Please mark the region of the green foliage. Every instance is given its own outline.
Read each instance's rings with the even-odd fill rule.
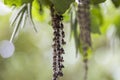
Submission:
[[[50,0],[37,0],[41,3],[39,4],[46,5],[51,5],[51,4]]]
[[[34,0],[4,0],[4,2],[6,5],[13,6],[13,5],[16,6],[20,6],[24,4],[25,3],[30,3]]]
[[[96,4],[94,5],[107,1],[105,0],[90,0],[92,4]]]
[[[114,2],[115,7],[119,7],[120,5],[120,0],[112,0],[113,4]]]
[[[55,8],[56,9],[58,13],[62,14],[68,9],[70,5],[74,0],[38,0],[39,3],[46,6],[47,5],[51,6],[49,5],[54,4]],[[7,5],[11,6],[15,5],[16,6],[20,6],[24,4],[25,3],[31,3],[35,0],[4,0],[4,3]]]
[[[33,0],[4,0],[6,5],[13,6],[11,5],[21,6],[25,3],[26,3],[26,7],[23,8],[25,9],[21,9],[17,15],[18,16],[13,15],[16,17],[14,20],[12,25],[17,27],[15,33],[16,34],[19,30],[17,29],[22,27],[20,25],[24,22],[25,25],[25,23],[26,18],[24,21],[23,17],[26,14],[31,19],[30,21],[34,24],[32,20],[32,14],[40,20],[45,22],[45,20],[43,19],[49,20],[50,18],[50,14],[48,8],[46,11],[46,6],[51,6],[49,5],[54,4],[54,8],[55,8],[57,13],[61,14],[65,13],[66,10],[68,10],[71,3],[75,1],[73,0],[34,0],[33,4],[32,6],[31,4],[29,9],[27,3],[32,3]],[[92,35],[93,44],[102,45],[106,45],[105,43],[108,42],[106,38],[106,33],[109,26],[109,25],[114,24],[116,27],[116,33],[119,38],[120,38],[120,15],[119,15],[114,17],[114,14],[115,16],[114,11],[113,11],[109,8],[108,10],[107,8],[99,9],[101,8],[97,5],[100,3],[102,3],[106,1],[107,0],[91,0],[91,4],[92,4],[90,12],[91,14],[90,19],[91,17],[91,30],[93,34],[95,33],[101,33],[101,35],[95,34],[94,37],[93,37]],[[37,37],[36,41],[35,38],[25,39],[26,38],[30,37],[28,36],[30,35],[35,36],[31,34],[29,34],[26,35],[20,38],[20,36],[19,35],[20,41],[18,42],[16,42],[16,47],[19,46],[21,46],[15,49],[20,52],[20,51],[25,52],[24,54],[26,54],[26,56],[22,55],[24,56],[18,55],[22,57],[18,58],[18,57],[13,60],[14,61],[16,61],[16,59],[19,59],[20,61],[22,60],[20,59],[23,58],[25,59],[22,59],[28,61],[30,58],[35,60],[37,59],[36,56],[34,57],[34,54],[29,54],[29,57],[26,53],[37,53],[37,49],[36,45],[41,47],[41,44],[42,42],[38,44],[39,43],[34,44],[36,43],[30,41],[33,39],[35,40],[35,42],[39,39]],[[76,52],[77,54],[79,50],[82,53],[84,53],[84,51],[82,48],[83,45],[86,46],[88,46],[86,53],[88,53],[88,55],[84,57],[84,59],[88,59],[88,58],[91,54],[91,48],[86,44],[84,45],[83,43],[81,46],[80,44],[80,40],[82,41],[80,38],[80,31],[77,29],[79,29],[76,14],[76,7],[75,5],[74,12],[73,10],[74,14],[75,15],[71,15],[71,32],[72,32],[74,36],[76,49]],[[51,32],[46,30],[50,30],[52,28],[48,26],[48,24],[46,29],[45,26],[46,28],[46,25],[42,25],[43,26],[40,32],[42,32],[39,34],[42,34],[41,37],[43,36],[43,32],[49,32]],[[120,0],[111,0],[117,8],[118,7],[120,6]],[[32,68],[29,66],[35,65],[36,65],[36,61],[35,61],[31,63],[35,63],[35,64],[31,64],[28,66],[24,65],[26,66],[25,70],[29,71],[28,72],[27,75],[31,69]],[[41,9],[44,9],[45,13],[46,14],[41,15],[40,12]],[[26,79],[25,77],[25,80],[28,79],[35,79],[36,76],[33,78],[28,75]],[[7,72],[13,72],[14,69],[11,69],[11,71],[6,71],[7,74],[8,74]],[[51,36],[47,39],[42,39],[48,41],[49,41]],[[102,32],[103,28],[104,29],[105,33],[102,34]],[[5,76],[6,80],[7,80],[10,78]],[[14,80],[13,76],[10,75],[10,77]],[[68,15],[67,14],[67,19],[70,19]],[[46,61],[44,60],[38,60],[38,62],[41,61]],[[28,44],[24,46],[22,45],[26,43]],[[104,38],[99,36],[104,35]],[[36,71],[34,74],[38,71],[40,71],[41,70],[36,70]],[[92,80],[99,80],[97,79],[89,79]],[[106,7],[111,7],[112,6],[107,6],[106,4]],[[30,72],[31,74],[29,75],[33,75],[32,72]],[[48,80],[46,79],[39,79],[42,80]],[[28,56],[28,59],[26,60],[26,57]],[[31,13],[31,9],[32,11],[34,13]],[[46,31],[43,31],[45,27],[45,29]],[[20,66],[17,67],[19,67],[18,69],[19,71]],[[45,74],[46,76],[46,72],[44,70]],[[66,79],[64,80],[70,80],[68,79],[64,78]],[[37,64],[38,68],[40,67]],[[102,15],[102,11],[103,9],[103,13]],[[104,17],[104,21],[103,23],[103,19]],[[32,25],[28,25],[26,26],[30,26]],[[97,38],[98,39],[94,39],[95,36],[95,38]],[[43,45],[47,43],[45,41],[45,43]],[[22,79],[21,77],[18,79]],[[4,80],[2,79],[0,78],[0,80]],[[2,37],[4,34],[3,32]],[[42,54],[43,53],[45,52],[41,52]],[[113,13],[110,13],[111,11]],[[112,18],[115,17],[115,19]],[[39,51],[38,54],[39,54],[40,53]],[[82,54],[83,56],[85,55],[83,54]],[[40,55],[38,55],[37,56],[38,57]],[[10,69],[9,66],[8,69]],[[21,76],[24,77],[24,76],[25,75]],[[46,52],[46,47],[45,50]],[[76,71],[78,72],[77,69]],[[16,75],[15,78],[16,80]],[[116,7],[115,9],[117,9]],[[108,11],[110,10],[110,12]],[[105,14],[104,12],[105,10]],[[41,27],[41,25],[39,26]],[[50,29],[48,29],[49,27]],[[101,28],[102,30],[100,30]],[[31,33],[31,31],[29,32]],[[6,34],[8,34],[7,32]],[[93,65],[92,67],[94,67]],[[34,68],[36,69],[36,67]],[[24,69],[22,70],[24,71]],[[109,78],[108,80],[110,80]],[[26,9],[28,10],[25,10]],[[105,41],[106,39],[106,42]],[[94,49],[94,46],[93,47]],[[26,65],[26,62],[25,63]],[[41,67],[41,64],[40,65]],[[14,73],[13,74],[14,76]],[[75,78],[76,80],[76,77]]]
[[[79,50],[80,44],[79,34],[77,26],[77,17],[75,17],[75,19],[73,23],[72,24],[72,28],[74,36],[75,44],[76,52],[76,56]]]
[[[70,6],[71,3],[75,1],[73,0],[50,0],[54,5],[56,10],[59,14],[63,14]]]
[[[77,14],[76,16],[77,12],[76,9],[76,5],[73,3],[70,9],[70,28],[71,26],[70,39],[72,36],[73,35],[75,43],[76,55],[77,56],[79,49],[80,44],[79,33],[78,27]]]
[[[32,24],[35,31],[37,32],[37,30],[33,21],[32,14],[32,10],[31,12],[32,8],[32,3],[27,3],[29,4],[23,4],[18,10],[17,14],[13,16],[15,17],[13,19],[11,22],[11,26],[15,26],[10,40],[12,42],[18,32],[21,26],[22,29],[25,25],[27,18],[29,19]]]
[[[100,33],[100,26],[101,26],[103,21],[103,17],[99,6],[92,6],[91,13],[91,32],[94,33]]]

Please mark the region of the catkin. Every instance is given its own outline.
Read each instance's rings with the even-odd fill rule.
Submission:
[[[88,66],[88,60],[87,55],[88,57],[88,52],[87,52],[89,48],[91,45],[91,40],[90,31],[91,33],[90,26],[90,10],[89,12],[90,8],[90,0],[78,0],[78,10],[77,14],[78,16],[78,21],[80,28],[80,43],[83,53],[82,51],[83,55],[84,59],[83,59],[85,66],[85,73],[84,80],[87,80]]]
[[[59,76],[60,77],[64,75],[63,74],[62,68],[64,68],[63,62],[64,62],[62,54],[64,54],[65,53],[63,47],[64,43],[65,45],[66,43],[64,40],[65,34],[63,29],[64,27],[62,22],[63,18],[63,16],[59,14],[56,13],[54,7],[55,6],[51,6],[51,14],[52,20],[53,32],[54,30],[53,35],[54,35],[53,42],[54,42],[52,46],[53,46],[53,80],[57,80]]]

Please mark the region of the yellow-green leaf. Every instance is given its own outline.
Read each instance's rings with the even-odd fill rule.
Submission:
[[[25,3],[30,3],[34,0],[4,0],[4,2],[6,5],[13,6],[20,6],[24,4]]]

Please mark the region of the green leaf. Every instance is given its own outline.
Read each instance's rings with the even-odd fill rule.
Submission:
[[[10,39],[10,42],[13,42],[13,40],[18,32],[19,30],[19,28],[21,24],[23,15],[24,15],[25,10],[21,12],[16,21],[16,22],[12,35]]]
[[[13,25],[22,11],[24,11],[24,10],[26,6],[26,4],[23,4],[18,11],[16,15],[14,15],[14,17],[11,22],[10,26],[14,26]]]
[[[70,36],[71,39],[72,35],[73,34],[75,45],[76,53],[76,57],[79,51],[80,41],[79,35],[79,32],[78,27],[79,29],[78,25],[77,16],[76,6],[73,4],[72,4],[70,12],[70,24],[71,22],[70,27],[71,27]]]
[[[20,6],[24,4],[25,3],[32,3],[33,0],[4,0],[4,2],[6,5],[13,6]]]
[[[77,56],[79,49],[80,44],[79,33],[77,27],[77,17],[76,17],[73,23],[73,28],[74,38],[76,50],[76,56]]]
[[[51,1],[49,0],[37,0],[43,5],[51,5]]]
[[[107,1],[105,0],[91,0],[91,3],[96,5],[97,4]]]
[[[32,15],[32,10],[31,12],[32,8],[32,4],[28,3],[27,6],[27,8],[28,16],[30,20],[33,25],[33,27],[35,31],[36,32],[37,32],[37,28],[35,26]]]
[[[76,8],[74,4],[73,3],[70,9],[70,30],[71,28],[70,35],[70,40],[72,37],[72,35],[74,31],[74,27],[76,19],[75,19],[77,15],[76,14],[77,10],[76,12]]]
[[[15,19],[14,17],[11,23],[11,26],[14,26],[15,25],[12,35],[10,41],[13,41],[14,38],[18,32],[19,31],[20,27],[23,28],[25,24],[25,21],[27,18],[28,17],[32,24],[35,31],[37,32],[37,30],[33,21],[32,14],[32,10],[31,12],[32,8],[32,3],[27,3],[29,4],[23,4],[20,8],[15,16]]]
[[[119,7],[120,5],[120,0],[112,0],[112,1],[115,6],[115,7]]]
[[[20,1],[22,0],[4,0],[4,2],[6,5],[13,6],[13,5],[16,6],[20,6],[22,2]]]
[[[94,33],[100,33],[100,26],[102,25],[103,19],[101,11],[99,7],[100,6],[92,6],[91,13],[91,17],[90,15],[91,21],[91,32]]]
[[[56,11],[60,14],[66,13],[65,12],[69,7],[71,3],[75,1],[76,0],[49,0],[54,4]]]
[[[73,22],[73,12],[71,10],[70,15],[70,31],[71,29],[70,34],[70,40],[72,38],[72,34],[74,29]]]

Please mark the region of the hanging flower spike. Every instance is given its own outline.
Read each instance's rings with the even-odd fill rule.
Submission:
[[[85,66],[85,73],[84,80],[87,80],[88,66],[88,51],[91,46],[91,40],[90,31],[91,33],[90,28],[90,15],[89,8],[90,10],[89,4],[90,6],[90,0],[78,0],[78,22],[80,26],[80,44],[82,51],[81,51],[83,55],[84,59],[83,59]]]
[[[52,4],[51,9],[52,24],[54,32],[53,35],[54,33],[53,43],[54,41],[53,48],[53,80],[57,80],[59,76],[60,77],[63,76],[62,68],[64,68],[64,66],[62,62],[64,62],[62,54],[64,54],[65,53],[63,47],[62,46],[67,43],[64,41],[65,34],[63,30],[64,27],[62,22],[63,18],[63,16],[56,13],[55,12],[54,6]]]

